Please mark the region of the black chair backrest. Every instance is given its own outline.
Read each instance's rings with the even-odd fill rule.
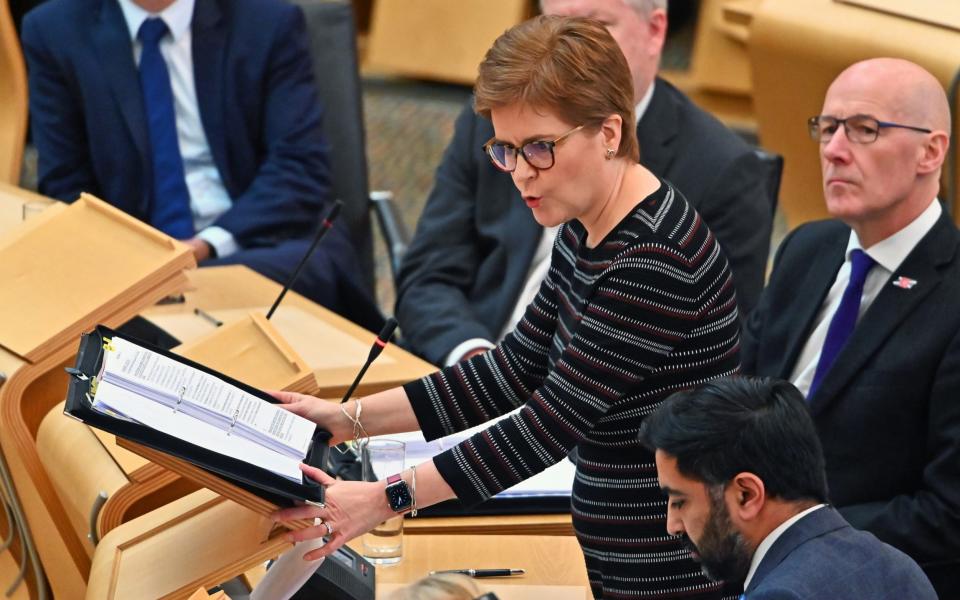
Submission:
[[[778,203],[778,198],[784,164],[784,160],[782,156],[778,154],[768,152],[759,148],[755,148],[754,152],[763,165],[766,171],[767,187],[771,211],[771,217],[775,214]]]
[[[341,199],[344,205],[340,216],[346,223],[354,241],[363,274],[362,280],[372,293],[374,289],[374,263],[368,188],[368,178],[361,89],[357,56],[356,35],[352,3],[348,0],[293,0],[304,12],[310,37],[312,59],[324,112],[324,133],[331,147],[330,160],[333,197]]]

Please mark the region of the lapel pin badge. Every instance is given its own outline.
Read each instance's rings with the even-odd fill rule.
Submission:
[[[918,284],[917,280],[907,277],[903,276],[899,276],[892,281],[893,285],[902,289],[910,290]]]

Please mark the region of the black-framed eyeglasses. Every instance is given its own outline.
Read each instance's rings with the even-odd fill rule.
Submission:
[[[818,115],[809,118],[807,122],[810,136],[813,140],[822,143],[828,143],[842,124],[846,136],[852,143],[867,144],[877,141],[880,130],[886,128],[900,128],[925,133],[932,133],[930,129],[896,123],[880,121],[873,117],[866,115],[855,115],[842,119],[825,115]]]
[[[518,155],[522,154],[529,165],[539,170],[551,169],[555,162],[554,147],[564,139],[583,128],[585,125],[580,125],[552,140],[538,140],[527,142],[519,148],[505,142],[500,142],[492,138],[483,145],[483,150],[490,158],[495,167],[504,172],[513,172],[516,168],[518,160]]]

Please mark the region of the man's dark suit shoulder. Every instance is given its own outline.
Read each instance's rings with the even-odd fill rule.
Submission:
[[[806,515],[785,531],[764,556],[746,593],[748,600],[819,600],[823,598],[868,598],[875,600],[909,598],[913,600],[935,600],[936,594],[918,565],[904,553],[880,541],[872,534],[854,529],[832,507],[824,507]]]

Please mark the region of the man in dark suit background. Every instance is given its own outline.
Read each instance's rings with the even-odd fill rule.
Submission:
[[[396,312],[408,344],[417,353],[436,364],[450,364],[487,349],[512,328],[535,293],[548,268],[554,231],[545,231],[533,219],[508,175],[493,169],[480,147],[494,135],[490,121],[474,115],[471,101],[457,118],[454,134],[436,174],[435,183],[400,271]],[[692,104],[681,92],[656,76],[667,26],[666,0],[543,0],[544,13],[592,17],[605,23],[625,54],[634,78],[641,160],[653,173],[672,182],[700,213],[718,239],[731,264],[742,316],[755,304],[763,285],[772,221],[765,169],[749,147],[718,121]]]
[[[39,192],[71,203],[85,190],[189,244],[201,265],[242,263],[277,281],[285,282],[306,250],[328,205],[329,180],[326,143],[321,133],[321,113],[309,55],[306,30],[301,10],[278,0],[52,0],[31,11],[24,19],[22,37],[28,68],[33,138],[38,151]],[[313,256],[294,289],[367,326],[377,328],[380,318],[372,299],[358,283],[356,256],[344,228],[336,225]]]
[[[743,372],[778,377],[793,381],[805,395],[824,448],[831,500],[848,522],[909,554],[922,566],[942,598],[960,598],[960,262],[960,234],[937,200],[941,169],[949,145],[950,117],[946,95],[936,79],[917,65],[897,59],[875,59],[855,64],[838,76],[828,90],[820,116],[811,119],[811,135],[819,142],[826,205],[834,220],[803,225],[789,235],[779,248],[769,284],[742,335]]]
[[[697,389],[680,392],[667,399],[642,425],[640,438],[655,454],[659,484],[668,497],[667,532],[682,536],[707,577],[730,582],[744,581],[744,598],[751,600],[890,599],[935,600],[935,592],[919,567],[908,556],[867,533],[853,529],[834,508],[828,506],[823,452],[802,395],[792,384],[781,380],[737,377],[713,381]]]

